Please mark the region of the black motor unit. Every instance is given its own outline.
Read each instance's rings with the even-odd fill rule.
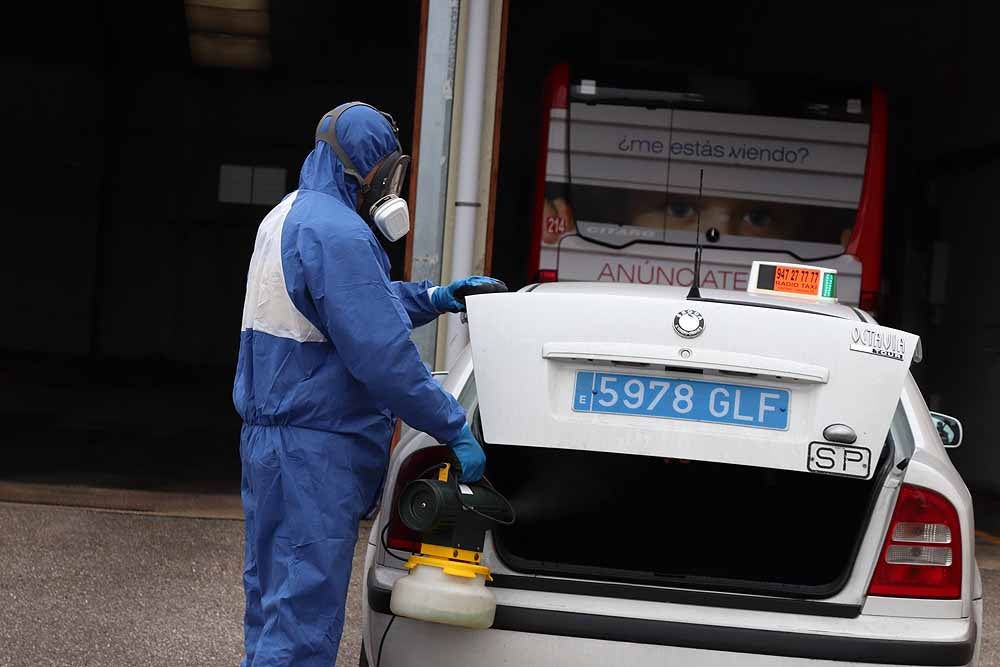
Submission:
[[[508,501],[487,483],[471,484],[459,484],[449,480],[418,479],[409,483],[402,492],[398,507],[400,519],[409,528],[420,534],[423,543],[480,552],[483,548],[486,530],[498,523],[507,525],[514,520],[512,507]]]

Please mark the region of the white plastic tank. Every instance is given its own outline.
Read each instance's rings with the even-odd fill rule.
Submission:
[[[446,573],[441,567],[418,564],[405,576],[397,580],[393,588],[390,605],[391,611],[397,615],[419,620],[471,628],[483,629],[491,627],[494,620],[496,605],[495,595],[485,585],[489,571],[484,567],[473,566],[477,571],[470,576],[459,576]]]

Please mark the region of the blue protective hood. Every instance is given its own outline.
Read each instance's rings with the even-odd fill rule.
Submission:
[[[394,151],[399,149],[399,143],[388,122],[374,109],[366,105],[358,105],[347,110],[339,117],[335,131],[342,148],[354,163],[357,170],[363,174],[368,174],[374,166]],[[307,157],[300,172],[299,188],[317,191],[332,195],[353,209],[357,208],[358,185],[352,177],[346,176],[343,165],[330,146],[323,141],[316,141],[314,148]]]

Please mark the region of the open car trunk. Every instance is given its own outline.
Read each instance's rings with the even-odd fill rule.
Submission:
[[[639,581],[805,597],[831,596],[844,586],[886,473],[897,461],[888,430],[919,339],[913,335],[845,316],[787,307],[784,301],[757,303],[685,298],[676,292],[640,286],[581,286],[467,298],[478,407],[477,430],[487,444],[490,480],[516,505],[518,523],[495,534],[498,553],[514,570],[570,576]],[[674,324],[680,316],[699,320],[697,332],[684,337]]]
[[[528,573],[801,597],[825,597],[837,593],[845,584],[889,463],[891,447],[884,448],[877,475],[868,480],[736,465],[601,452],[589,452],[536,447],[490,446],[488,478],[511,500],[518,514],[516,525],[493,531],[498,554],[511,569]]]

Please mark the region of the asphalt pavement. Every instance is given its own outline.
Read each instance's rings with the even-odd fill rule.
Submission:
[[[242,655],[242,587],[243,521],[177,518],[0,502],[0,667],[158,667],[238,665]],[[346,627],[337,665],[357,666],[360,647],[360,571],[368,530],[360,535]]]
[[[988,570],[982,569],[984,589],[984,632],[979,663],[980,667],[1000,667],[1000,570]]]
[[[0,642],[0,667],[133,667],[238,665],[242,652],[242,590],[240,582],[243,526],[241,521],[166,517],[24,504],[0,503]],[[1000,569],[983,569],[986,613],[981,667],[1000,667]],[[360,579],[368,526],[359,538],[345,630],[337,666],[357,666],[360,646]],[[1000,545],[983,545],[980,560],[986,565],[1000,568]]]

